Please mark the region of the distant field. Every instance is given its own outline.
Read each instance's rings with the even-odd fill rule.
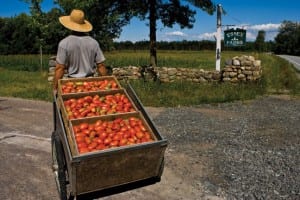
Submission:
[[[191,68],[214,69],[215,67],[215,55],[214,51],[158,51],[157,54],[158,66],[163,67],[178,67]],[[0,67],[14,70],[29,71],[43,71],[48,69],[48,64],[49,58],[54,55],[43,55],[42,62],[42,67],[41,64],[40,55],[0,55]],[[137,50],[135,51],[118,51],[104,52],[106,59],[106,64],[113,66],[127,66],[131,65],[135,66],[148,65],[149,63],[149,51],[141,50]],[[222,53],[222,61],[221,65],[224,65],[225,60],[232,58],[233,56],[245,54],[249,55],[249,52],[241,52],[227,51]],[[254,55],[256,54],[250,53],[250,54]]]

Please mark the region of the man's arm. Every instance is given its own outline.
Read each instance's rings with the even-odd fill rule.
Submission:
[[[104,63],[102,62],[103,63],[98,63],[97,65],[97,69],[100,76],[106,76],[107,74],[107,70]]]
[[[53,90],[55,90],[56,91],[58,87],[58,80],[62,78],[64,74],[64,72],[65,66],[61,64],[58,64],[57,62],[55,69],[55,73],[53,81]]]

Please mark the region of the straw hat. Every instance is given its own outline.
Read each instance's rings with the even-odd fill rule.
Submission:
[[[62,25],[68,29],[79,32],[90,32],[93,28],[92,24],[86,20],[85,19],[84,13],[82,10],[74,9],[69,16],[65,16],[59,17],[59,20]]]

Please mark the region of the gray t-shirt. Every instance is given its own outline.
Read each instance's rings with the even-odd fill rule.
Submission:
[[[92,76],[95,72],[95,64],[101,63],[106,60],[101,49],[97,41],[89,36],[80,36],[70,35],[59,42],[56,60],[57,63],[62,64],[66,66],[68,70],[68,76],[76,78]]]

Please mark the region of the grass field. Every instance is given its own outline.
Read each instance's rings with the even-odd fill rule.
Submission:
[[[145,106],[166,106],[195,105],[203,103],[216,103],[252,99],[265,94],[274,93],[285,93],[297,96],[300,96],[300,85],[294,69],[289,63],[278,57],[273,55],[241,52],[228,52],[222,52],[222,62],[221,66],[224,66],[225,60],[232,58],[233,56],[248,55],[252,55],[257,59],[262,60],[263,72],[263,77],[261,81],[250,84],[228,84],[223,83],[219,84],[196,84],[185,82],[169,83],[160,85],[156,83],[150,82],[145,83],[139,80],[130,82]],[[51,86],[47,80],[48,59],[52,55],[43,55],[43,66],[40,65],[40,59],[39,55],[9,55],[7,56],[0,56],[0,81],[1,87],[0,92],[0,96],[8,96],[49,101],[52,99]],[[158,51],[158,66],[175,67],[200,68],[210,70],[215,70],[215,51]],[[116,66],[126,66],[131,65],[136,66],[149,64],[149,55],[148,51],[115,51],[105,53],[107,65]]]
[[[164,50],[162,51],[158,51],[157,54],[158,66],[163,67],[178,67],[190,68],[215,69],[215,51],[168,51]],[[41,64],[41,60],[39,55],[0,55],[0,67],[1,67],[13,70],[28,71],[40,71],[47,70],[48,66],[49,58],[54,55],[43,55],[42,60],[42,66]],[[106,62],[107,65],[116,66],[116,67],[133,65],[134,66],[149,65],[149,52],[144,50],[125,50],[123,51],[117,51],[105,52]],[[222,55],[221,65],[223,66],[226,60],[230,59],[234,56],[243,54],[252,55],[256,57],[259,54],[251,53],[228,51],[224,51]]]

